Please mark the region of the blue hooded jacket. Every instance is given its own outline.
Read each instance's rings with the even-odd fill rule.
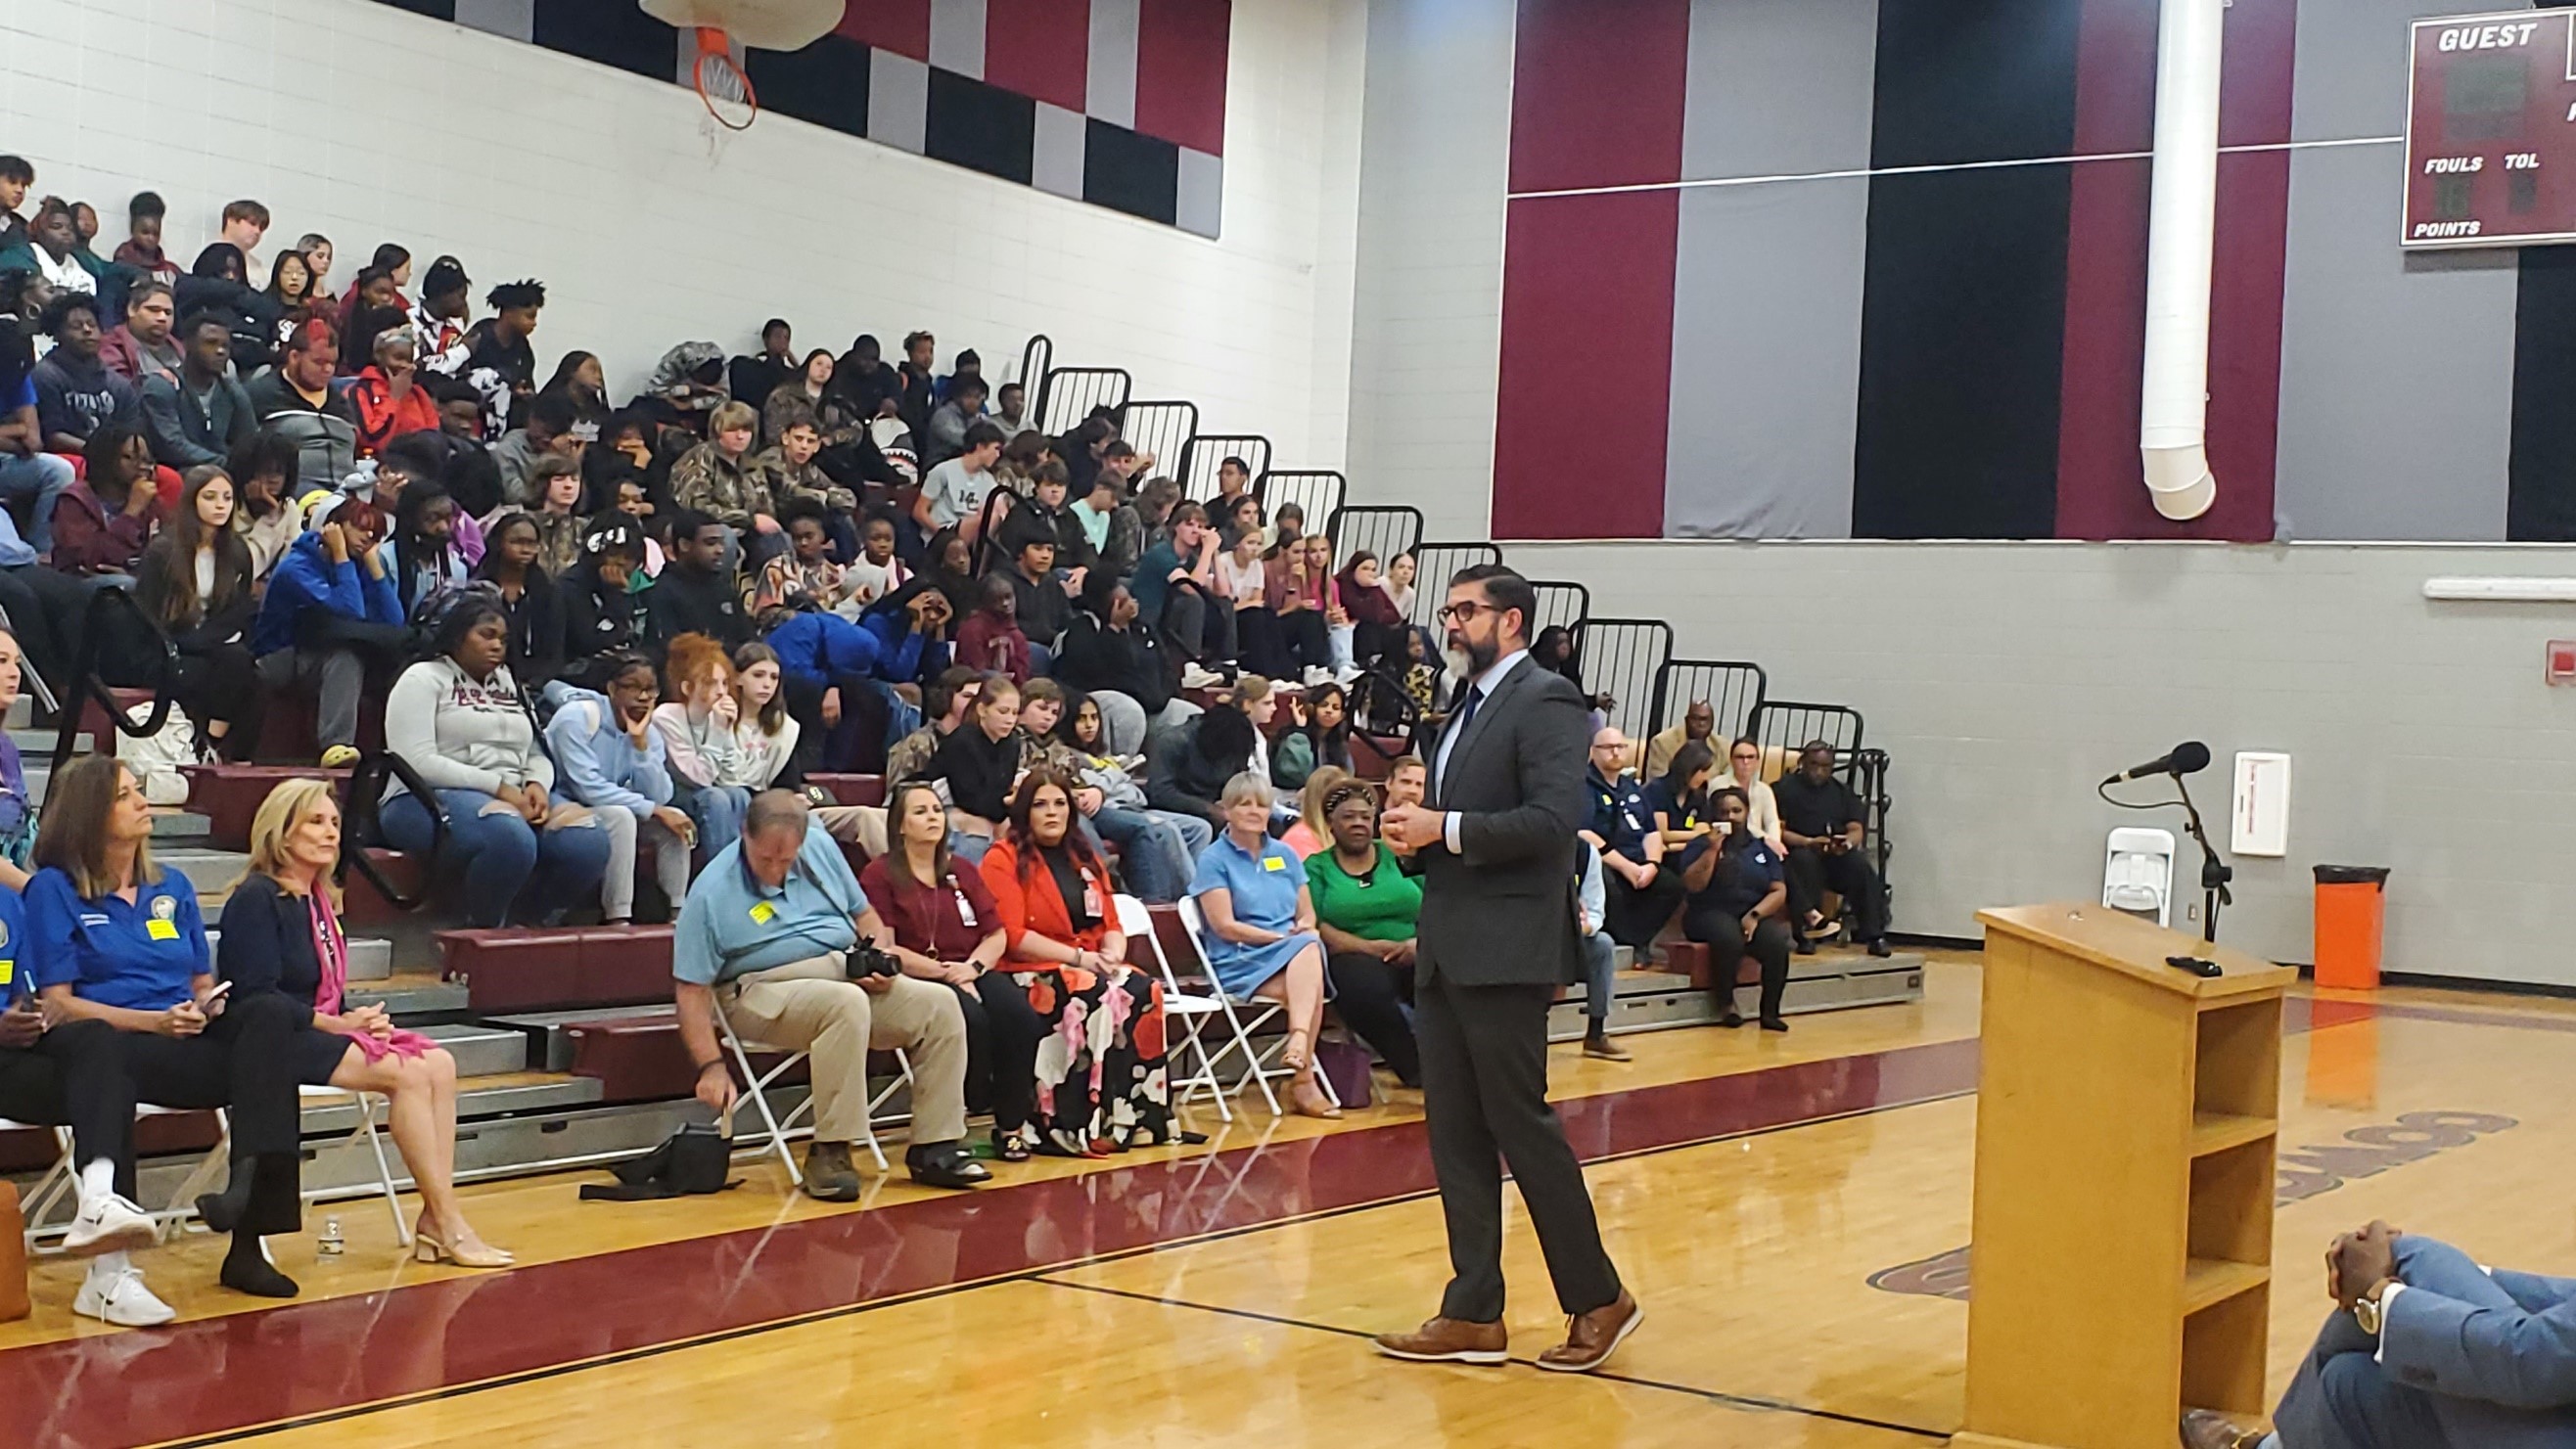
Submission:
[[[328,558],[321,533],[309,531],[298,538],[273,570],[251,641],[254,655],[264,655],[294,646],[301,617],[308,608],[320,608],[350,620],[401,626],[405,621],[404,609],[389,579],[371,576],[354,558],[334,565]]]
[[[872,677],[890,682],[910,682],[920,677],[925,642],[919,634],[903,628],[905,621],[895,616],[877,616],[858,624],[833,613],[809,612],[795,615],[770,632],[765,641],[779,656],[783,674],[822,687],[830,687],[836,679],[848,676]]]

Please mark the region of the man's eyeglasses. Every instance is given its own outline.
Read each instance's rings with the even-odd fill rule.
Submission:
[[[1452,625],[1462,625],[1470,621],[1480,613],[1498,613],[1502,611],[1494,606],[1471,601],[1464,601],[1443,605],[1435,614],[1435,619],[1440,623]]]

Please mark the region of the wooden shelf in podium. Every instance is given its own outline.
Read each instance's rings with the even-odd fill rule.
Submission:
[[[2171,1449],[2186,1405],[2257,1418],[2264,1412],[2282,997],[2295,972],[2098,905],[2069,903],[1987,910],[1983,992],[1966,1425],[1953,1444],[2001,1449]],[[2217,960],[2225,974],[2207,979],[2165,964],[2175,954]]]

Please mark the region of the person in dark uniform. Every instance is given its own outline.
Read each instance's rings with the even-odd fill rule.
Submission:
[[[1616,943],[1628,946],[1641,957],[1664,925],[1671,920],[1686,891],[1678,873],[1664,869],[1665,851],[1645,789],[1621,770],[1630,747],[1622,731],[1609,725],[1593,735],[1587,779],[1592,810],[1580,835],[1599,854],[1605,897],[1603,928]]]
[[[1690,892],[1683,914],[1687,937],[1709,947],[1712,990],[1722,1011],[1721,1026],[1740,1027],[1744,1020],[1735,1005],[1741,959],[1749,952],[1760,965],[1759,1018],[1762,1030],[1786,1032],[1780,1008],[1789,970],[1790,936],[1784,920],[1788,896],[1783,861],[1767,842],[1748,828],[1749,806],[1743,792],[1727,786],[1710,797],[1718,830],[1689,851],[1679,874]]]
[[[1836,752],[1829,743],[1815,739],[1801,749],[1799,767],[1773,786],[1788,852],[1786,861],[1790,926],[1795,951],[1803,955],[1813,950],[1808,933],[1821,923],[1821,898],[1828,889],[1843,898],[1853,940],[1866,944],[1872,957],[1888,957],[1886,903],[1881,881],[1861,851],[1867,811],[1856,793],[1834,774]]]
[[[1389,841],[1422,857],[1426,887],[1417,932],[1416,1023],[1433,1165],[1440,1186],[1453,1271],[1439,1314],[1414,1331],[1377,1336],[1378,1353],[1412,1361],[1499,1363],[1508,1359],[1502,1267],[1502,1167],[1508,1163],[1542,1245],[1560,1306],[1570,1319],[1567,1341],[1538,1355],[1541,1369],[1583,1373],[1599,1368],[1642,1320],[1641,1309],[1608,1258],[1578,1161],[1546,1096],[1546,1022],[1556,987],[1582,978],[1574,884],[1576,838],[1588,805],[1579,764],[1587,734],[1587,707],[1575,685],[1526,657],[1536,592],[1522,576],[1497,564],[1458,572],[1439,615],[1451,650],[1467,655],[1469,683],[1434,747],[1428,800],[1387,810],[1381,828]]]

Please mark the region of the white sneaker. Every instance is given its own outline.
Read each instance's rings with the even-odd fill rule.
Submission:
[[[1311,689],[1335,682],[1335,674],[1329,669],[1322,666],[1310,666],[1305,669],[1303,676],[1304,687]]]
[[[1348,687],[1360,678],[1363,672],[1357,664],[1343,666],[1334,672],[1334,679],[1344,687]]]
[[[137,1206],[118,1195],[107,1194],[85,1204],[70,1225],[63,1244],[65,1252],[75,1257],[89,1257],[120,1250],[137,1250],[151,1246],[158,1238],[156,1223]]]
[[[1193,662],[1185,665],[1181,682],[1183,689],[1205,689],[1219,687],[1223,682],[1224,677]]]
[[[77,1294],[72,1311],[120,1327],[150,1327],[164,1325],[175,1319],[176,1313],[145,1286],[141,1270],[129,1266],[113,1272],[102,1271],[94,1265]]]

